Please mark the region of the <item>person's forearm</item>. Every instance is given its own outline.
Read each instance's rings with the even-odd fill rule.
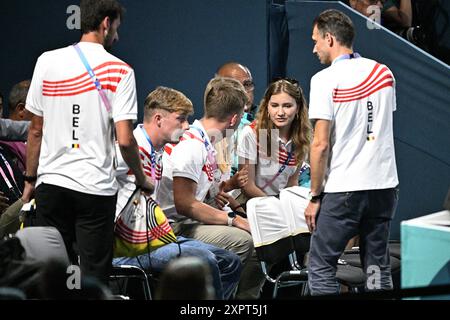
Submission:
[[[227,225],[227,216],[226,212],[215,208],[208,205],[195,199],[187,199],[180,195],[174,194],[175,202],[177,213],[185,216],[194,220],[200,221],[205,224],[218,225]]]
[[[393,24],[398,27],[410,27],[412,24],[412,9],[410,0],[402,0],[399,8],[393,6],[387,9],[383,14],[385,21],[388,25]]]
[[[42,139],[42,129],[39,125],[33,126],[34,122],[29,129],[27,145],[26,154],[26,176],[36,176],[39,162],[40,151],[41,147]]]
[[[142,165],[139,154],[138,146],[136,141],[133,137],[129,142],[125,144],[119,145],[122,156],[124,160],[133,173],[136,178],[137,185],[142,185],[145,180],[145,175],[143,171]]]
[[[235,189],[236,189],[236,188],[233,183],[233,178],[231,178],[229,179],[224,182],[223,189],[224,192],[229,192]]]
[[[32,198],[34,194],[35,185],[37,177],[37,171],[39,163],[40,152],[42,140],[43,118],[38,116],[33,116],[30,126],[28,134],[27,148],[26,153],[27,158],[26,161],[26,170],[25,175],[29,177],[36,177],[33,179],[24,182],[24,187],[21,199],[25,203],[29,202]]]
[[[406,27],[410,27],[412,24],[412,11],[411,0],[400,0],[399,16],[402,26]]]
[[[141,186],[147,181],[145,176],[140,158],[138,146],[133,134],[133,126],[131,120],[123,120],[115,123],[117,139],[118,144],[123,158],[125,162],[132,171],[136,179],[136,184]]]
[[[244,193],[248,198],[261,197],[267,196],[267,194],[258,187],[257,187],[255,183],[249,181],[245,187],[243,188],[242,189]]]
[[[300,170],[300,165],[296,170],[293,175],[290,176],[287,183],[287,187],[299,186],[298,185]]]
[[[311,174],[311,192],[316,195],[320,194],[322,191],[322,187],[325,176],[326,169],[327,167],[329,150],[328,143],[320,142],[314,142],[311,146],[310,158]]]
[[[15,121],[8,119],[0,119],[0,139],[10,141],[26,141],[28,134],[28,129],[31,121]]]

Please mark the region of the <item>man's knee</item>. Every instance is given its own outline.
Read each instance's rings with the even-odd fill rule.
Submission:
[[[254,247],[253,240],[250,234],[242,230],[236,230],[231,243],[230,244],[230,250],[239,256],[243,262],[249,259],[254,253]]]

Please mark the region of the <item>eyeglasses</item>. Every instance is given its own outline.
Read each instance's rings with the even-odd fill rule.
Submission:
[[[299,81],[293,78],[274,77],[272,80],[272,83],[282,80],[286,81],[292,84],[293,85],[297,85],[297,86],[299,85]]]
[[[244,87],[246,91],[253,91],[255,87],[254,84],[255,83],[251,80],[244,80],[242,83],[242,84]]]

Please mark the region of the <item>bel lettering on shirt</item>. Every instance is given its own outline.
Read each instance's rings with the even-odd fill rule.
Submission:
[[[76,104],[74,104],[72,110],[73,117],[72,118],[72,128],[73,126],[72,134],[72,138],[74,141],[78,141],[79,140],[77,136],[77,129],[79,126],[79,116],[78,116],[80,113],[80,106]]]
[[[368,122],[367,123],[367,130],[366,132],[368,136],[367,135],[367,140],[369,141],[374,140],[373,131],[372,132],[373,116],[373,105],[371,101],[368,101],[367,103],[368,119],[367,117]]]

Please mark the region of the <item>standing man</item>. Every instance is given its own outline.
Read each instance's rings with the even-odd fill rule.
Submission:
[[[336,281],[336,272],[337,262],[349,240],[356,235],[360,236],[361,259],[367,276],[366,288],[370,290],[387,290],[392,289],[388,244],[390,223],[396,208],[398,197],[398,182],[394,150],[393,131],[393,112],[396,108],[395,89],[395,80],[391,72],[387,67],[372,60],[363,58],[352,50],[354,34],[354,28],[351,20],[338,10],[325,10],[314,20],[312,38],[314,42],[313,52],[317,55],[321,63],[332,65],[313,76],[311,83],[309,118],[314,121],[314,137],[310,152],[311,170],[311,187],[310,202],[305,212],[306,221],[312,234],[309,268],[309,284],[312,295],[333,294],[338,293],[338,285]]]
[[[188,116],[193,113],[193,106],[191,101],[183,94],[177,90],[165,87],[158,87],[147,96],[144,105],[144,122],[136,127],[134,134],[138,144],[145,174],[151,178],[154,183],[155,190],[151,197],[155,199],[162,176],[163,168],[162,157],[164,145],[168,143],[177,143],[179,138],[189,127]],[[232,297],[239,280],[241,269],[241,265],[239,257],[230,251],[207,244],[200,241],[178,236],[177,241],[165,245],[149,253],[145,253],[137,257],[120,257],[113,260],[114,265],[133,265],[144,268],[152,272],[162,272],[172,260],[181,256],[196,256],[209,266],[212,277],[215,294],[212,298],[223,299],[228,299]],[[123,161],[119,158],[119,168],[117,172],[117,178],[119,185],[118,199],[116,209],[117,216],[126,205],[135,189],[135,178]]]
[[[135,175],[137,184],[148,190],[154,190],[151,181],[144,174],[140,161],[138,147],[133,135],[132,123],[137,117],[137,108],[134,72],[130,66],[106,51],[119,38],[117,32],[125,9],[115,0],[82,0],[80,4],[82,37],[77,47],[71,46],[43,53],[37,61],[25,107],[33,114],[29,131],[27,150],[27,165],[23,198],[25,202],[30,201],[36,185],[37,225],[56,227],[60,232],[73,263],[77,261],[72,245],[76,241],[83,276],[93,276],[106,283],[112,262],[113,226],[116,202],[117,184],[115,177],[116,158],[113,134],[114,127],[122,156]],[[95,75],[96,86],[87,71],[89,67]]]

